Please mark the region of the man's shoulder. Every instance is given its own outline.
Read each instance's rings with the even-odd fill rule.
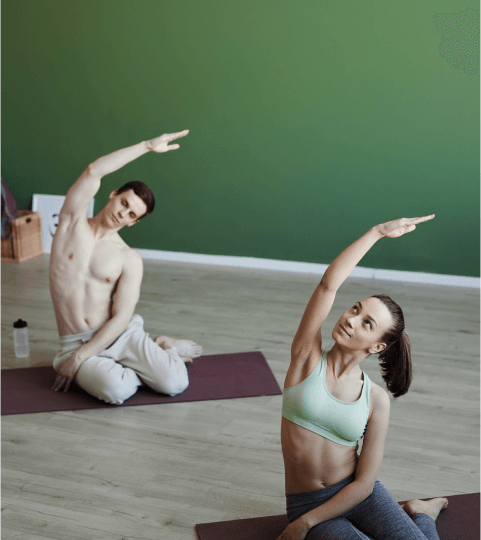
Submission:
[[[130,268],[138,268],[143,269],[143,262],[142,258],[139,253],[129,246],[122,240],[122,244],[119,244],[122,253],[122,257],[124,262],[124,266],[128,266]]]
[[[136,257],[136,256],[140,257],[140,255],[124,241],[118,232],[116,232],[111,238],[122,252],[124,255],[129,256]]]
[[[143,261],[141,256],[138,252],[133,249],[129,247],[128,248],[127,253],[129,259],[134,261],[136,265],[137,264],[143,264]]]

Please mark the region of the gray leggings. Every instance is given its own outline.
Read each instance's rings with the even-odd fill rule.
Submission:
[[[308,533],[305,540],[435,540],[439,540],[434,519],[425,514],[417,514],[412,520],[380,481],[376,481],[371,495],[362,502],[341,516],[316,525]],[[286,494],[287,504],[287,512],[289,523],[297,519],[330,499],[338,492],[354,480],[354,474],[340,482],[320,490],[303,493]]]

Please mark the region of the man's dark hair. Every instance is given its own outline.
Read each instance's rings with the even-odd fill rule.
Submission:
[[[133,190],[135,194],[143,200],[147,207],[147,211],[139,218],[139,220],[151,214],[154,209],[155,205],[155,198],[153,193],[149,187],[144,183],[140,181],[131,181],[116,190],[118,195],[131,189]]]

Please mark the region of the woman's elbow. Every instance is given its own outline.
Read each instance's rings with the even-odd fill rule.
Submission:
[[[374,483],[372,482],[360,482],[359,485],[359,498],[361,499],[360,503],[361,502],[368,498],[373,492],[374,487]]]
[[[321,279],[320,284],[319,282],[318,288],[323,290],[326,293],[336,293],[339,287],[338,285],[334,284],[330,278],[324,275]]]

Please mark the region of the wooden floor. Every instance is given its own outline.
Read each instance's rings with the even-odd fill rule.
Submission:
[[[2,539],[97,540],[196,539],[195,523],[281,514],[285,511],[283,468],[280,441],[281,396],[80,411],[2,416]],[[403,306],[413,349],[414,381],[409,394],[392,402],[391,422],[379,478],[398,500],[475,492],[479,491],[479,291],[472,289],[438,287],[352,279],[341,288],[325,327],[330,330],[342,311],[358,300],[385,291]],[[138,312],[144,317],[148,333],[190,338],[203,345],[205,354],[262,350],[281,387],[288,367],[290,344],[308,299],[319,280],[318,276],[147,261]],[[21,264],[2,263],[2,368],[49,365],[56,352],[58,339],[48,286],[48,255]],[[31,355],[27,360],[14,358],[12,324],[18,318],[24,318],[29,324]],[[362,367],[374,381],[383,384],[375,357],[364,360]],[[324,340],[327,346],[333,344],[328,330]]]

